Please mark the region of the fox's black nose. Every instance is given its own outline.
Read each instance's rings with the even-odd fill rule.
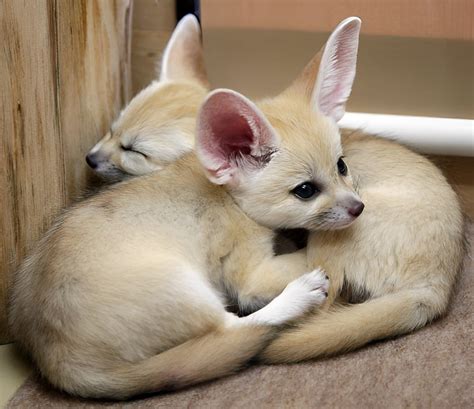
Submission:
[[[97,168],[98,164],[94,155],[89,153],[89,154],[86,155],[86,161],[89,166],[93,169]]]
[[[362,202],[358,202],[357,204],[352,207],[348,209],[349,214],[353,216],[354,217],[358,217],[363,211],[365,206],[364,205]]]

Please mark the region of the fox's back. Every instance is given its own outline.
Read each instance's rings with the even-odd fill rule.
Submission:
[[[73,245],[81,251],[92,251],[92,247],[113,253],[123,254],[130,248],[146,248],[153,245],[158,252],[163,243],[170,244],[172,240],[182,246],[193,247],[195,241],[202,232],[201,223],[208,213],[215,207],[219,210],[219,202],[225,200],[219,188],[209,183],[199,168],[192,154],[162,171],[123,182],[79,204],[65,214],[54,234],[61,236],[61,246],[68,247],[65,249],[69,254]]]

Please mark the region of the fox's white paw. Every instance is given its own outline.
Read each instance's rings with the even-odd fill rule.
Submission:
[[[329,286],[329,280],[325,273],[322,269],[317,269],[300,277],[289,284],[278,298],[281,298],[283,303],[285,303],[285,321],[295,319],[304,314],[309,308],[323,304],[327,297]]]
[[[318,300],[321,293],[324,296],[322,302],[326,298],[329,287],[329,279],[323,269],[317,269],[305,274],[289,283],[280,296],[286,295],[287,297],[291,297],[310,300],[309,303],[315,296]]]
[[[271,325],[280,325],[300,317],[312,307],[320,305],[326,300],[330,281],[322,269],[317,269],[296,279],[289,283],[282,293],[262,309],[253,314],[258,321]]]

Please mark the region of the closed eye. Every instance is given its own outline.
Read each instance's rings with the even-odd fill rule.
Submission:
[[[139,154],[145,157],[147,157],[147,155],[142,152],[139,151],[134,149],[133,146],[126,146],[122,144],[121,147],[122,150],[129,152],[131,152]]]

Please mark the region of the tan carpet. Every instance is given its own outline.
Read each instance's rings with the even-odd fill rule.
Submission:
[[[8,408],[118,408],[221,408],[225,409],[236,408],[388,408],[470,408],[474,403],[473,337],[474,263],[468,258],[463,272],[460,277],[450,311],[446,317],[412,334],[396,339],[376,343],[358,351],[334,358],[286,366],[254,366],[234,376],[174,393],[159,395],[123,403],[88,401],[69,397],[55,391],[34,377],[26,381],[9,403]],[[471,225],[470,233],[471,243],[474,243],[474,230]],[[470,254],[474,254],[472,244]]]

